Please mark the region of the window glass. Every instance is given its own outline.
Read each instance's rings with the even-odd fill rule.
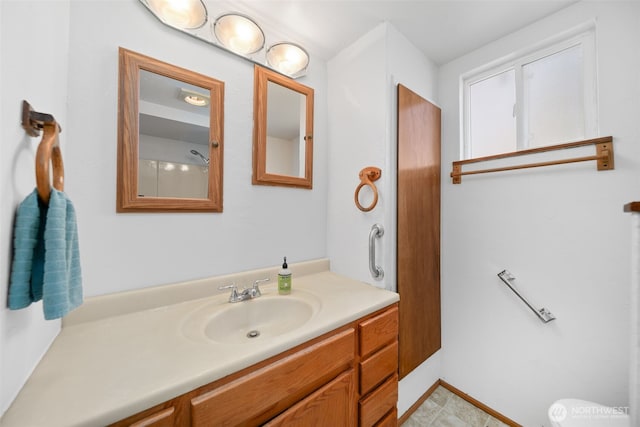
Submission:
[[[523,66],[524,112],[524,133],[526,140],[526,146],[533,147],[556,144],[585,138],[584,109],[583,57],[582,46],[578,45],[549,56],[540,59]]]
[[[519,56],[511,55],[501,63],[497,61],[464,76],[461,87],[463,95],[463,112],[462,116],[463,142],[461,149],[461,159],[477,158],[520,150],[575,141],[595,137],[597,133],[597,88],[595,50],[595,27],[580,28],[571,36],[550,42],[535,49],[528,49]]]
[[[515,80],[515,70],[509,70],[499,74],[474,83],[469,88],[469,99],[470,105],[469,114],[471,150],[470,157],[480,157],[502,152],[516,151],[516,121],[514,112],[516,103]]]

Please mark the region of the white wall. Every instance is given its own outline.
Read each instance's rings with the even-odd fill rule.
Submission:
[[[35,185],[33,165],[37,141],[28,141],[19,124],[20,102],[25,97],[37,108],[55,115],[62,124],[61,142],[65,164],[65,190],[73,202],[77,212],[85,296],[92,296],[281,264],[282,255],[292,262],[326,257],[327,127],[326,64],[312,56],[308,75],[299,81],[315,89],[314,142],[314,189],[308,190],[251,185],[253,110],[253,65],[219,49],[163,26],[138,1],[47,2],[33,1],[0,1],[2,53],[1,79],[3,116],[0,167],[2,173],[0,238],[2,286],[0,293],[4,308],[7,290],[12,218],[17,205]],[[225,81],[224,213],[199,214],[115,214],[116,185],[118,51],[119,46]],[[0,309],[1,414],[6,408],[59,329],[59,322],[44,322],[41,307],[16,312]]]
[[[80,241],[83,259],[88,294],[93,295],[278,264],[285,254],[292,262],[325,256],[326,213],[323,208],[326,201],[326,103],[324,63],[313,58],[309,73],[301,82],[316,89],[314,172],[314,187],[313,191],[251,185],[253,98],[253,65],[236,57],[163,26],[138,2],[72,2],[71,67],[76,76],[71,88],[69,114],[73,119],[69,125],[73,146],[70,160],[75,166],[69,173],[68,190],[81,216]],[[117,51],[118,45],[225,81],[224,210],[223,214],[115,214],[117,70]],[[93,104],[82,101],[91,96],[100,101]],[[89,20],[90,16],[101,16],[99,22]]]
[[[328,217],[327,250],[332,263],[332,271],[388,289],[395,289],[395,275],[391,267],[396,263],[388,255],[389,246],[394,245],[393,228],[385,214],[393,202],[390,198],[390,172],[387,166],[389,147],[389,106],[391,90],[387,85],[386,65],[387,61],[386,44],[387,24],[381,24],[342,51],[328,62],[328,101],[331,106],[329,110],[329,157],[331,161],[331,172],[328,177],[329,194],[327,207]],[[375,182],[378,189],[378,205],[369,212],[361,212],[354,203],[354,192],[360,181],[358,176],[361,169],[368,166],[375,166],[382,169],[381,178]],[[368,238],[371,226],[378,222],[386,228],[377,250],[378,263],[385,272],[384,280],[373,280],[368,267]],[[365,188],[362,193],[362,206],[369,206],[371,199],[369,189]]]
[[[329,176],[328,229],[328,251],[334,271],[391,290],[396,290],[396,232],[397,116],[397,84],[401,83],[425,98],[435,102],[437,67],[389,23],[382,23],[331,59],[328,64],[330,110],[329,115],[331,172]],[[440,353],[437,353],[400,381],[398,410],[401,415],[440,377]],[[379,166],[382,170],[381,178],[375,183],[379,192],[378,205],[371,212],[361,212],[354,204],[354,191],[359,182],[358,173],[364,166]],[[378,263],[385,271],[384,279],[376,282],[368,271],[368,234],[373,223],[381,223],[386,229],[377,250]],[[367,196],[363,190],[361,203],[365,206],[370,202],[363,199]]]
[[[640,188],[640,132],[638,124],[640,110],[640,2],[581,2],[439,68],[439,101],[443,111],[442,234],[443,379],[525,426],[548,425],[546,410],[557,398],[574,397],[617,406],[628,406],[629,303],[630,271],[630,215],[621,212],[624,204],[637,199]],[[597,22],[597,32],[600,135],[614,135],[615,171],[597,172],[594,162],[462,178],[462,185],[452,185],[449,174],[452,161],[459,159],[459,75],[594,18]],[[537,305],[549,308],[558,319],[544,325],[495,276],[505,267],[515,275],[517,287]],[[558,158],[593,154],[593,148],[558,152],[547,157]]]
[[[329,157],[331,161],[331,171],[329,175],[328,224],[327,244],[333,271],[392,290],[396,289],[395,255],[396,179],[396,84],[402,83],[428,99],[433,100],[435,96],[437,68],[390,23],[382,23],[334,56],[328,63],[329,121]],[[378,190],[378,203],[370,212],[361,212],[354,203],[354,192],[360,181],[358,175],[361,169],[368,166],[376,166],[382,170],[381,177],[375,184]],[[377,262],[386,274],[382,280],[373,280],[368,267],[368,235],[374,223],[381,223],[385,229],[376,250]],[[372,192],[365,186],[360,193],[361,205],[368,206],[372,200]]]
[[[32,3],[13,1],[1,1],[0,6],[0,50],[1,54],[0,73],[0,192],[0,285],[0,415],[4,412],[15,395],[60,329],[60,321],[44,321],[41,303],[34,304],[26,309],[13,311],[6,309],[10,267],[14,213],[18,205],[35,187],[35,155],[40,138],[31,138],[26,135],[20,123],[22,100],[26,100],[38,111],[52,114],[63,126],[62,141],[68,135],[66,126],[67,120],[66,100],[68,65],[69,1],[44,2]],[[62,145],[63,156],[69,153],[69,148]]]

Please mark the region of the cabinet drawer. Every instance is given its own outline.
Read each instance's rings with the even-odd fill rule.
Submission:
[[[368,396],[360,401],[359,406],[360,427],[366,427],[374,426],[383,416],[396,407],[398,395],[398,377],[395,375],[388,380],[372,393]]]
[[[397,340],[398,332],[398,308],[394,307],[375,317],[364,321],[359,324],[360,340],[360,356],[364,358],[389,343]]]
[[[392,344],[385,347],[380,350],[367,359],[360,363],[360,394],[364,395],[387,378],[397,372],[398,366],[398,345],[397,341]]]
[[[191,399],[191,417],[193,426],[260,424],[275,416],[317,389],[353,364],[355,340],[353,329],[348,329],[286,357],[216,389]]]
[[[351,369],[336,378],[271,421],[265,424],[264,427],[278,427],[337,426],[352,427],[356,425],[355,401],[356,397],[355,390],[355,371]]]
[[[175,425],[175,407],[171,407],[153,414],[132,424],[131,423],[131,427],[171,427]]]
[[[182,424],[177,420],[177,412],[176,407],[177,406],[172,405],[168,407],[155,409],[150,409],[139,414],[132,416],[110,425],[112,427],[174,427]],[[143,413],[149,414],[144,417]],[[176,405],[180,404],[176,402]]]
[[[397,410],[395,407],[394,409],[375,425],[375,427],[397,427],[398,425],[398,417]]]

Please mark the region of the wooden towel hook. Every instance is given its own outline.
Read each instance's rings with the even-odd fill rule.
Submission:
[[[46,205],[49,201],[52,186],[60,191],[64,191],[64,169],[58,136],[61,131],[61,128],[52,115],[35,111],[27,101],[23,99],[22,110],[22,126],[29,136],[36,137],[40,135],[40,131],[43,130],[43,136],[37,150],[35,163],[36,177],[36,185],[39,197]],[[50,164],[53,164],[53,183],[50,182]]]
[[[49,201],[52,186],[60,191],[64,191],[64,167],[58,138],[59,130],[58,124],[54,121],[53,123],[47,123],[43,124],[43,137],[36,154],[36,180],[37,190],[40,198],[46,205]],[[50,163],[53,167],[53,184],[50,183],[50,171],[49,167]]]
[[[46,123],[56,123],[55,118],[50,114],[34,111],[31,105],[25,100],[23,99],[21,124],[25,131],[29,136],[36,137],[40,135],[40,132]],[[58,132],[59,134],[62,130],[59,124],[57,124],[58,128]]]
[[[381,177],[381,169],[373,166],[369,166],[362,169],[359,174],[360,182],[355,191],[354,200],[356,205],[361,211],[366,212],[370,211],[376,206],[378,199],[378,192],[377,188],[374,183],[376,181]],[[359,199],[359,191],[365,186],[369,186],[373,192],[374,198],[370,206],[364,207],[360,204]]]

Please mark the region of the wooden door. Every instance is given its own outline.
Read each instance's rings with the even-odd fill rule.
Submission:
[[[440,148],[441,110],[402,85],[398,85],[398,159],[397,200],[397,288],[400,295],[399,310],[399,375],[401,379],[441,347],[440,274],[440,177],[441,169]]]

